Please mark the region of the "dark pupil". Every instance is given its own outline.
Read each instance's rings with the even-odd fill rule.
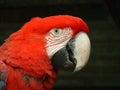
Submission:
[[[58,29],[55,29],[55,33],[58,34],[59,33]]]

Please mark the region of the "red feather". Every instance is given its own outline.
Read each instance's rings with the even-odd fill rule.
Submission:
[[[74,34],[73,35],[80,31],[83,31],[88,32],[88,28],[86,24],[86,23],[83,22],[83,20],[77,17],[70,16],[66,15],[61,15],[57,16],[53,16],[44,18],[38,18],[40,17],[34,18],[33,18],[28,22],[18,31],[12,34],[0,48],[0,59],[7,67],[7,81],[6,86],[7,90],[48,90],[52,89],[54,83],[57,77],[57,70],[55,70],[50,61],[46,52],[45,43],[46,45],[45,36],[46,34],[50,29],[60,27],[58,28],[70,27],[74,30]]]

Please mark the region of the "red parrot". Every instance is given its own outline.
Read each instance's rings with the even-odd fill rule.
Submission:
[[[90,51],[90,42],[87,34],[88,30],[88,26],[87,25],[81,18],[69,15],[57,15],[55,16],[51,16],[43,18],[37,17],[32,18],[32,19],[23,25],[23,27],[16,32],[10,35],[3,45],[1,45],[0,50],[0,90],[51,90],[57,77],[59,67],[60,68],[67,68],[71,67],[74,68],[74,72],[79,70],[85,65],[88,60]]]

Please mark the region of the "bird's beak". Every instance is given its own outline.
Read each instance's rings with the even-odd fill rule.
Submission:
[[[76,36],[68,41],[67,45],[54,54],[52,58],[52,62],[53,66],[58,68],[65,67],[69,67],[67,68],[71,67],[74,68],[74,71],[78,71],[84,67],[88,60],[90,52],[90,41],[87,34],[83,32],[79,32]]]

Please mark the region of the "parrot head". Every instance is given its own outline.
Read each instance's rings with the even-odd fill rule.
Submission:
[[[37,88],[40,90],[51,90],[52,87],[57,76],[57,72],[59,68],[73,68],[74,71],[78,71],[84,67],[88,60],[90,52],[90,41],[88,35],[87,36],[88,31],[88,27],[87,25],[81,18],[73,16],[67,15],[57,15],[55,16],[51,16],[43,18],[37,17],[32,18],[31,20],[24,24],[22,28],[21,28],[16,32],[11,35],[10,36],[0,48],[0,61],[4,62],[4,64],[8,67],[7,71],[8,69],[7,86],[8,90],[14,90],[12,89],[16,82],[17,81],[21,82],[15,86],[18,87],[25,88],[33,88],[31,89],[25,89],[28,90],[34,90],[32,89],[38,90]],[[44,89],[40,89],[41,88],[46,88]],[[28,85],[25,84],[30,84]],[[18,89],[13,89],[16,90]]]
[[[90,51],[90,41],[87,34],[89,30],[87,24],[80,18],[68,15],[58,15],[56,16],[51,16],[43,18],[37,17],[32,18],[30,21],[25,24],[22,28],[12,35],[16,40],[19,39],[29,40],[33,41],[35,41],[31,43],[40,43],[35,47],[33,47],[34,50],[37,46],[39,49],[40,47],[39,54],[43,54],[44,57],[43,50],[46,54],[46,55],[49,59],[53,67],[58,68],[70,68],[70,67],[74,68],[74,71],[79,71],[87,62],[89,57]],[[42,51],[41,49],[42,47]]]
[[[66,67],[68,68],[70,67],[74,68],[74,71],[78,71],[82,68],[84,67],[87,62],[89,57],[90,51],[90,41],[87,34],[88,32],[88,27],[86,23],[80,18],[68,15],[59,15],[55,16],[51,16],[43,18],[36,17],[31,19],[28,23],[23,26],[23,27],[19,32],[23,33],[28,36],[23,36],[28,38],[31,34],[32,36],[37,35],[37,37],[41,39],[40,41],[45,43],[43,44],[40,45],[44,47],[47,55],[53,66],[53,67],[58,68],[62,68]]]
[[[50,72],[50,68],[57,68],[55,69],[63,68],[67,68],[71,67],[75,70],[73,71],[78,71],[82,68],[84,67],[88,60],[90,52],[90,41],[87,34],[89,30],[87,25],[81,18],[73,16],[67,15],[58,15],[54,16],[51,16],[43,18],[37,17],[32,18],[31,20],[24,24],[22,28],[16,32],[12,34],[0,48],[0,53],[1,59],[5,61],[8,64],[13,67],[18,67],[23,69],[23,70],[31,75],[38,77],[42,74],[46,72]]]

